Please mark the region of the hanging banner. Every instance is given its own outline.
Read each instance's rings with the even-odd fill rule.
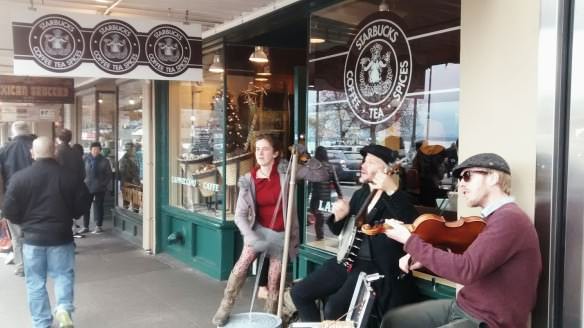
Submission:
[[[380,124],[388,120],[398,111],[404,100],[409,88],[412,74],[412,55],[408,40],[402,27],[396,21],[400,19],[389,12],[377,12],[367,17],[359,24],[358,31],[354,38],[350,43],[344,70],[344,86],[349,106],[354,114],[363,122],[370,125]]]
[[[0,78],[0,101],[12,103],[37,103],[74,104],[74,80],[69,78],[50,78],[34,77],[6,76],[2,75]]]
[[[12,15],[12,24],[14,48],[14,74],[19,75],[86,77],[103,77],[137,79],[202,81],[202,54],[201,27],[197,24],[182,25],[180,26],[148,20],[133,20],[126,18],[121,20],[106,16],[71,14],[66,15],[46,13],[16,12]]]

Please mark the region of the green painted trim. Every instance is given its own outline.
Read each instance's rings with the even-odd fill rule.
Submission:
[[[168,165],[168,122],[169,100],[169,81],[155,80],[154,85],[155,129],[156,143],[155,147],[156,169],[155,175],[157,178],[155,195],[155,210],[156,240],[156,254],[162,250],[161,243],[162,222],[161,207],[168,203],[168,174],[169,170]]]
[[[434,283],[430,281],[416,277],[415,281],[420,293],[425,297],[429,299],[450,299],[456,297],[456,289],[452,287],[438,283]]]
[[[290,130],[293,131],[294,137],[293,136],[294,143],[305,143],[305,139],[307,126],[307,73],[306,67],[294,67],[294,119]],[[298,211],[298,215],[300,234],[300,243],[304,243],[305,239],[306,221],[306,202],[307,192],[305,183],[297,184],[297,209],[303,209]]]
[[[235,254],[239,254],[242,247],[242,241],[234,222],[225,220],[225,208],[222,209],[222,219],[213,218],[196,213],[189,212],[169,205],[169,160],[168,156],[169,142],[169,81],[155,81],[154,89],[155,95],[155,108],[156,122],[155,127],[156,137],[156,190],[155,194],[156,210],[156,252],[165,252],[192,267],[216,279],[227,279],[235,261]],[[180,232],[181,238],[173,244],[168,239],[169,235],[176,231]]]
[[[142,241],[143,223],[142,216],[140,215],[118,207],[113,207],[111,210],[113,225],[113,230],[125,239],[129,241],[134,244],[142,246]]]

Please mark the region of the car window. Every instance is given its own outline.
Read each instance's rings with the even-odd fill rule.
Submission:
[[[357,160],[361,161],[362,159],[362,155],[359,153],[344,153],[345,157],[350,160]]]
[[[329,160],[332,159],[344,159],[345,157],[341,151],[328,151]]]

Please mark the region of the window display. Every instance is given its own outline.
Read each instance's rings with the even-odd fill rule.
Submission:
[[[211,217],[222,219],[223,198],[221,170],[221,164],[223,160],[225,96],[223,98],[223,83],[221,74],[205,71],[205,83],[197,82],[170,82],[169,113],[169,162],[170,185],[169,204],[191,212],[196,212]],[[211,62],[212,56],[204,56],[204,62]],[[238,130],[235,121],[232,127],[233,131]]]

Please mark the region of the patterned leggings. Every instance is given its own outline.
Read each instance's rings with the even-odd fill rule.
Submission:
[[[267,288],[268,286],[268,297],[273,298],[277,297],[279,288],[279,283],[282,267],[282,260],[270,257],[269,266]],[[256,253],[251,246],[245,245],[239,258],[232,271],[232,274],[239,276],[245,276],[252,262],[258,257],[259,253]]]

